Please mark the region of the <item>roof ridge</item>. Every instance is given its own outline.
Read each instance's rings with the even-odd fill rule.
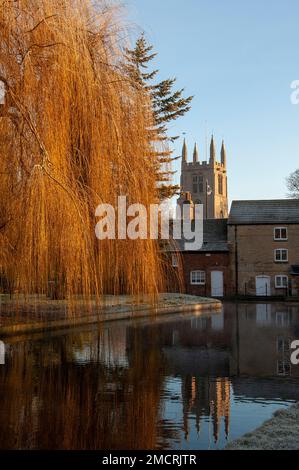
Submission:
[[[271,203],[276,202],[294,202],[299,203],[299,199],[295,198],[288,198],[284,199],[252,199],[250,200],[246,199],[242,200],[244,199],[233,200],[232,203],[232,204],[237,202],[238,203],[244,203],[242,202],[250,203],[254,203],[261,202],[265,203],[267,202]]]

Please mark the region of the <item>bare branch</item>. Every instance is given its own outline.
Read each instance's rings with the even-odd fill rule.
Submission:
[[[55,17],[59,16],[57,14],[53,14],[53,15],[48,16],[44,18],[40,21],[31,29],[25,32],[26,33],[31,33],[35,31],[41,24],[45,22],[49,19]]]

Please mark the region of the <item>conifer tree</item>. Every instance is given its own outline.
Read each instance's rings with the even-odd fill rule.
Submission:
[[[150,95],[154,122],[153,135],[156,136],[152,139],[167,144],[174,142],[179,136],[168,136],[168,125],[180,117],[184,116],[191,108],[191,103],[194,96],[184,97],[184,89],[174,90],[176,78],[168,78],[155,84],[155,79],[159,70],[150,68],[150,64],[157,54],[153,50],[153,46],[147,43],[143,33],[137,40],[134,49],[126,49],[126,59],[125,70],[130,79]],[[157,172],[157,179],[159,186],[160,199],[170,198],[179,191],[179,186],[175,186],[171,184],[171,179],[173,172],[169,170],[170,163],[176,159],[172,157],[172,152],[166,144],[163,150],[158,150],[157,155],[160,163],[160,167]]]

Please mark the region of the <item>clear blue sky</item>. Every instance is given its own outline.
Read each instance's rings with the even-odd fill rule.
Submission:
[[[221,139],[225,139],[228,155],[229,199],[282,198],[286,196],[285,177],[299,166],[299,107],[290,103],[290,83],[299,78],[299,1],[293,0],[126,0],[126,6],[133,33],[144,30],[149,41],[154,45],[158,55],[155,65],[160,69],[160,78],[177,77],[179,87],[185,87],[187,95],[195,95],[192,109],[189,114],[177,121],[173,128],[174,136],[186,132],[190,158],[195,139],[199,145],[201,159],[205,159],[205,127],[209,135],[214,132],[219,152]],[[180,154],[182,139],[176,145],[176,154]],[[174,168],[180,170],[177,162]]]

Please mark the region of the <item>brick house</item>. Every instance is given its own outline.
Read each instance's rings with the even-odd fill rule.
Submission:
[[[200,250],[192,251],[186,251],[184,239],[176,242],[179,254],[174,252],[172,254],[172,265],[175,267],[181,264],[181,269],[183,277],[185,291],[187,294],[203,296],[222,297],[226,295],[230,283],[229,276],[230,272],[229,265],[229,252],[227,238],[227,219],[208,219],[203,221],[203,245]]]
[[[299,200],[252,200],[248,201],[233,201],[228,221],[228,240],[230,252],[230,273],[229,290],[231,295],[276,296],[299,295]]]

